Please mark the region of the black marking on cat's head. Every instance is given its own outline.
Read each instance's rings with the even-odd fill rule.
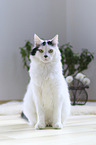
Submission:
[[[32,49],[31,54],[32,55],[34,56],[35,55],[38,50],[39,52],[39,49],[38,48],[43,45],[44,46],[47,44],[53,46],[54,46],[53,42],[51,41],[49,41],[45,42],[44,40],[44,42],[39,45],[38,45],[34,48]]]
[[[36,47],[32,49],[31,54],[32,55],[34,56],[39,49],[37,49],[41,46],[39,45],[37,46]]]
[[[47,41],[47,44],[53,46],[55,45],[51,42],[53,41]]]
[[[46,44],[45,40],[42,44],[44,47]]]
[[[41,45],[45,46],[47,44],[53,46],[54,46],[53,42],[51,41],[46,41],[48,42],[44,41]]]

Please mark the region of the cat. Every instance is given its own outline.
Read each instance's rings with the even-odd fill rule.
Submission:
[[[58,46],[58,35],[56,35],[53,39],[49,40],[43,40],[39,38],[35,33],[34,35],[34,47],[31,52],[30,59],[31,60],[29,73],[30,77],[30,81],[28,85],[27,91],[24,98],[23,103],[23,112],[22,116],[26,116],[24,117],[28,119],[30,125],[35,126],[35,129],[42,129],[46,127],[47,126],[51,126],[56,129],[61,129],[65,123],[67,118],[70,114],[70,98],[67,84],[64,77],[62,73],[62,69],[61,58],[60,52]]]

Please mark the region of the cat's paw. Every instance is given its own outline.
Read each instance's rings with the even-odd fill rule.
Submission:
[[[44,129],[45,128],[45,124],[43,123],[38,123],[35,125],[35,129]]]
[[[58,122],[54,124],[53,123],[53,128],[58,129],[64,128],[63,127],[62,123],[58,123]]]
[[[35,126],[35,123],[33,122],[28,122],[28,126],[29,125],[33,127]]]

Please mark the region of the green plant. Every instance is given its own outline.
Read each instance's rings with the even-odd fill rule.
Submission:
[[[71,75],[75,76],[77,73],[82,72],[87,69],[89,64],[94,58],[94,57],[93,53],[89,52],[88,49],[82,49],[81,53],[80,54],[78,53],[74,53],[72,49],[73,47],[69,44],[71,43],[68,43],[63,45],[58,49],[60,49],[61,55],[61,60],[63,67],[63,73],[65,77]]]
[[[30,65],[30,55],[31,49],[33,45],[30,41],[28,41],[26,42],[24,47],[20,47],[19,49],[20,49],[21,56],[23,60],[24,67],[26,67],[28,72],[29,69],[30,67],[29,63]]]
[[[93,53],[89,52],[88,49],[82,49],[82,51],[79,55],[79,53],[74,53],[72,49],[74,48],[69,44],[71,43],[66,43],[68,44],[65,44],[59,47],[61,54],[61,60],[63,68],[63,73],[65,77],[71,75],[75,76],[78,73],[83,71],[87,69],[89,64],[94,58],[94,57]],[[24,66],[25,67],[27,68],[27,72],[29,70],[30,66],[30,56],[29,58],[31,50],[31,49],[33,45],[31,42],[27,41],[25,44],[25,46],[20,48],[20,52],[23,60]]]

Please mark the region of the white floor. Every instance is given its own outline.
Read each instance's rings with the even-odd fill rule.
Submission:
[[[68,119],[67,123],[63,129],[59,130],[54,129],[50,128],[47,128],[43,130],[36,130],[27,124],[24,120],[20,118],[20,115],[3,115],[5,116],[0,116],[0,145],[96,145],[96,116],[94,115],[88,115],[72,116]]]
[[[20,117],[20,113],[22,110],[22,103],[14,102],[16,103],[9,103],[4,105],[0,105],[1,114],[0,117],[0,145],[96,145],[96,103],[87,103],[86,105],[82,106],[72,106],[72,117],[71,115],[67,122],[67,123],[63,129],[59,130],[54,129],[50,128],[47,128],[43,130],[36,130],[27,124],[27,122]]]

